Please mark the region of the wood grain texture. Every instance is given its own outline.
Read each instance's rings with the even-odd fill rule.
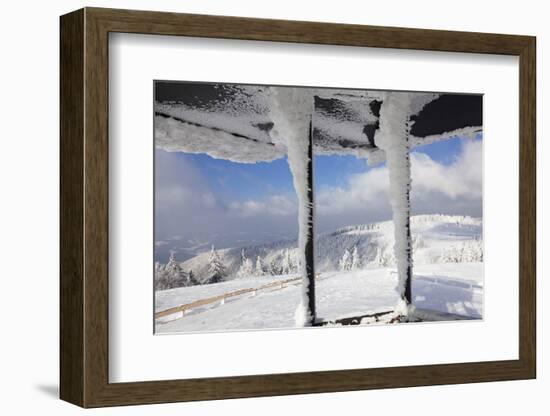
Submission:
[[[520,315],[519,319],[520,359],[528,369],[531,377],[536,378],[536,41],[534,37],[523,50],[520,55],[520,99],[519,106],[520,120],[519,135],[520,139],[519,148],[520,162],[519,199],[519,236],[520,240],[519,249],[519,295]]]
[[[60,232],[60,397],[75,404],[84,405],[83,380],[85,369],[83,359],[84,337],[84,322],[83,307],[84,301],[83,278],[84,231],[83,226],[83,173],[84,169],[83,146],[84,116],[83,112],[84,72],[84,11],[78,11],[61,19],[60,56]]]
[[[86,8],[61,17],[61,335],[61,398],[84,407],[90,407],[312,393],[534,378],[536,373],[535,294],[536,203],[535,186],[535,37],[318,23],[106,9]],[[519,325],[519,360],[351,370],[127,383],[108,383],[108,50],[108,32],[119,32],[234,39],[460,52],[515,55],[520,57],[520,216]]]

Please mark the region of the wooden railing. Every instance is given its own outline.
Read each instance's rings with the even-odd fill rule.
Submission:
[[[282,289],[289,283],[301,281],[301,277],[297,277],[268,283],[256,288],[245,288],[222,294],[215,296],[197,300],[190,303],[180,305],[164,310],[155,313],[155,319],[157,319],[179,313],[185,313],[185,312],[198,307],[214,303],[233,297],[239,296],[248,293],[264,290],[270,288],[277,288]]]

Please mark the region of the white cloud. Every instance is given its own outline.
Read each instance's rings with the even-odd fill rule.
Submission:
[[[295,196],[281,195],[273,195],[261,200],[248,200],[241,202],[234,202],[230,204],[231,214],[240,217],[248,217],[260,215],[268,220],[268,216],[295,216],[297,213],[297,204]]]
[[[481,198],[482,194],[482,145],[481,141],[464,141],[461,154],[456,158],[454,162],[446,166],[433,161],[429,156],[423,153],[415,152],[411,153],[411,165],[413,182],[412,186],[413,198],[421,198],[426,194],[432,192],[440,193],[455,201],[461,198],[472,199]]]
[[[411,154],[412,185],[411,202],[413,213],[439,213],[481,215],[482,185],[482,141],[470,141],[464,140],[461,152],[452,163],[445,165],[433,160],[425,153],[415,152]],[[391,218],[391,211],[389,200],[389,183],[387,167],[377,167],[364,173],[352,175],[345,187],[324,187],[319,190],[316,197],[318,215],[325,227],[354,223],[373,221]]]
[[[194,235],[202,235],[217,234],[227,236],[245,233],[275,233],[285,232],[293,236],[297,227],[297,202],[294,194],[274,194],[258,200],[231,201],[212,189],[208,180],[194,163],[173,153],[157,151],[156,155],[155,190],[155,231],[157,239],[169,238],[175,235],[185,235],[187,239]]]
[[[381,207],[390,207],[387,205],[389,182],[386,168],[373,168],[368,172],[361,174],[357,174],[350,176],[348,183],[346,187],[325,187],[321,188],[316,197],[316,207],[319,215],[323,215],[344,214],[350,211],[357,210],[371,210],[373,206]]]
[[[206,233],[211,232],[225,234],[247,232],[251,233],[266,232],[277,233],[284,229],[291,233],[297,231],[297,199],[294,193],[280,193],[261,198],[236,201],[226,201],[211,189],[208,182],[194,165],[183,160],[176,160],[174,154],[160,153],[157,159],[156,192],[156,230],[159,237],[181,234]],[[461,151],[452,163],[445,165],[432,160],[428,155],[418,152],[411,153],[412,179],[411,201],[413,213],[437,213],[481,215],[482,193],[482,141],[465,141]],[[345,186],[337,187],[323,187],[317,190],[315,197],[316,204],[317,230],[322,232],[346,225],[391,219],[388,173],[386,167],[378,167],[361,174],[350,175]]]

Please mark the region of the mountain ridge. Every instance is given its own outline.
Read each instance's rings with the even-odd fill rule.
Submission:
[[[341,227],[335,230],[319,234],[315,241],[315,267],[317,272],[363,269],[394,266],[395,262],[393,251],[393,221],[384,221]],[[411,227],[413,250],[413,262],[419,264],[478,261],[483,260],[482,219],[468,216],[455,215],[430,214],[411,216]],[[226,274],[223,280],[230,280],[252,276],[288,274],[298,271],[298,252],[296,240],[284,240],[276,242],[214,250],[219,261],[224,265]],[[197,284],[209,283],[209,268],[211,252],[205,252],[179,263],[182,270],[186,272],[192,271]]]

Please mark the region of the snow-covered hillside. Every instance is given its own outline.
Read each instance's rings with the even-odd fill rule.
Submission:
[[[276,243],[211,251],[196,256],[182,263],[170,263],[159,270],[176,270],[185,287],[156,291],[156,331],[160,333],[173,332],[239,330],[246,329],[286,328],[296,326],[295,311],[302,297],[302,281],[298,273],[296,241],[283,241]],[[391,318],[400,299],[393,247],[393,222],[388,221],[362,225],[350,226],[319,235],[315,242],[316,258],[316,290],[315,299],[318,321],[335,325],[351,319],[354,323],[369,324],[376,323],[380,314]],[[480,218],[440,215],[420,215],[411,218],[414,263],[412,283],[412,313],[409,320],[480,319],[483,315],[483,261],[482,222]],[[189,271],[195,280],[191,283]]]
[[[459,216],[435,215],[421,215],[411,217],[411,229],[413,244],[413,254],[414,264],[426,264],[452,262],[464,262],[481,261],[483,256],[482,241],[482,221],[478,218]],[[346,252],[351,254],[351,263],[349,269],[395,266],[395,259],[393,249],[394,241],[392,221],[345,227],[334,232],[321,235],[316,242],[316,267],[318,271],[342,270],[342,259],[346,257]]]
[[[184,304],[196,304],[183,312],[175,313],[156,320],[156,333],[287,328],[295,327],[294,313],[301,296],[300,279],[261,290],[246,290],[297,276],[288,276],[255,277],[212,284],[166,290],[156,292],[156,313]],[[480,319],[483,315],[483,264],[479,262],[469,263],[451,263],[418,265],[412,283],[413,303],[419,313],[431,313],[431,320],[464,319]],[[316,300],[318,321],[328,322],[340,319],[392,311],[398,299],[396,274],[393,268],[374,268],[365,270],[330,272],[320,273],[316,281]],[[359,319],[361,324],[376,323],[373,317]],[[223,294],[238,293],[224,299]]]
[[[393,221],[375,223],[345,227],[331,232],[320,234],[315,241],[315,265],[317,273],[395,267],[393,227]],[[413,243],[414,266],[441,263],[481,262],[483,258],[482,219],[465,216],[433,215],[420,215],[411,217],[411,228]],[[294,239],[273,243],[216,250],[217,255],[225,269],[225,281],[264,275],[285,275],[298,272],[298,254],[297,243]],[[191,271],[198,283],[205,283],[209,278],[211,252],[204,252],[179,264],[185,272]]]

